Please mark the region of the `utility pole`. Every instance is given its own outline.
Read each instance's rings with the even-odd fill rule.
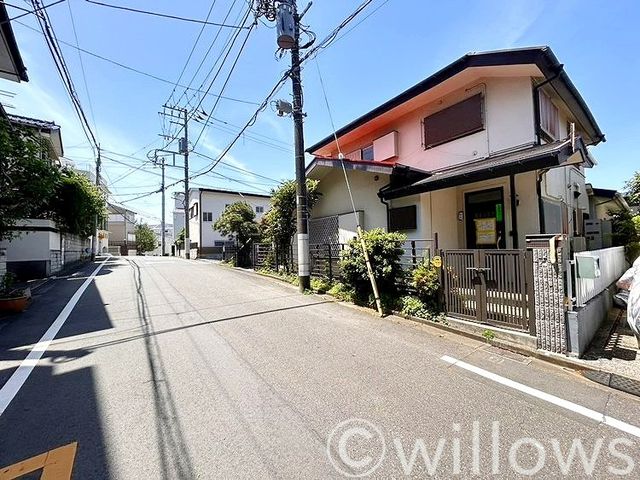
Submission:
[[[175,106],[170,106],[165,104],[164,108],[170,110],[170,113],[160,112],[160,114],[180,121],[169,121],[172,123],[181,125],[185,136],[178,138],[179,144],[178,152],[174,152],[169,150],[160,149],[156,149],[155,152],[176,153],[184,155],[184,195],[185,235],[184,246],[186,259],[190,259],[190,246],[189,209],[189,161],[188,124],[188,109]],[[163,181],[163,206],[164,204],[164,179]],[[173,137],[167,137],[172,141],[176,138]],[[175,115],[174,112],[180,112],[180,115]],[[163,174],[164,172],[164,159],[163,161]],[[163,208],[163,219],[164,217],[164,206]],[[166,135],[160,135],[166,138]],[[175,156],[174,158],[174,167],[175,165]],[[163,240],[164,238],[164,230],[163,232]]]
[[[188,127],[187,108],[183,109],[184,121],[184,136],[181,140],[180,149],[184,156],[185,194],[185,206],[184,210],[185,216],[185,239],[184,243],[185,253],[185,258],[190,260],[190,227],[189,229],[190,219],[188,218],[189,208],[189,172],[188,153],[189,155],[188,146]]]
[[[94,262],[99,249],[99,242],[98,233],[99,227],[97,214],[94,219],[94,235],[92,243],[92,249],[91,258]],[[101,160],[101,152],[99,144],[97,148],[96,169],[96,174],[95,185],[100,189],[100,182]]]
[[[161,256],[164,256],[165,252],[165,157],[161,155],[161,164],[160,162],[161,170],[161,192],[162,194],[161,207]],[[154,164],[158,165],[158,157],[157,152],[154,152]]]
[[[297,251],[298,261],[299,288],[301,293],[310,288],[310,273],[307,194],[304,149],[304,139],[303,122],[304,118],[300,60],[300,16],[297,11],[296,0],[280,0],[277,9],[278,47],[291,50],[291,64],[290,75],[292,82],[293,103],[292,114],[294,125],[294,135],[296,186]]]

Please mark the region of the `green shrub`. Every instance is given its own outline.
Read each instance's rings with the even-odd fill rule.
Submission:
[[[401,312],[405,315],[413,316],[423,318],[430,318],[430,313],[426,305],[419,298],[407,295],[408,296],[403,296],[400,300]]]
[[[630,243],[625,247],[626,257],[629,262],[629,263],[633,263],[640,255],[640,242],[633,242],[631,243]]]
[[[439,305],[440,277],[439,269],[432,264],[429,260],[425,260],[415,267],[412,273],[411,285],[415,290],[418,297],[432,310],[437,310]]]
[[[351,288],[342,283],[336,283],[327,293],[332,296],[342,301],[353,302],[355,299],[355,291]]]
[[[392,297],[396,295],[398,290],[397,286],[402,272],[400,261],[403,252],[402,245],[406,239],[405,235],[398,233],[388,233],[381,229],[375,229],[363,233],[364,239],[374,274],[381,297]],[[368,299],[372,292],[366,264],[360,241],[356,238],[350,241],[348,249],[344,252],[340,261],[340,266],[344,284],[355,293],[356,299],[362,302]]]
[[[323,294],[329,291],[332,287],[332,283],[326,279],[322,279],[312,278],[311,281],[311,288],[315,293]]]

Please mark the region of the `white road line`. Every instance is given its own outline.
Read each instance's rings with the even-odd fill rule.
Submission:
[[[581,415],[619,430],[634,436],[640,438],[640,428],[608,416],[604,414],[577,404],[514,381],[454,358],[446,355],[441,357],[443,361],[471,372],[500,384],[514,389],[534,397]]]
[[[33,369],[46,351],[50,344],[66,321],[86,289],[104,265],[106,260],[99,264],[93,272],[77,290],[57,317],[35,346],[31,350],[27,357],[22,361],[18,368],[0,390],[0,417],[4,412],[29,377]]]

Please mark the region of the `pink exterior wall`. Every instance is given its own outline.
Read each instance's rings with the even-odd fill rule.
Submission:
[[[397,135],[398,163],[429,171],[483,158],[493,153],[520,146],[533,143],[535,137],[532,87],[530,77],[497,77],[488,79],[480,79],[400,117],[379,128],[364,135],[357,140],[341,146],[343,152],[351,152],[367,146],[393,131],[398,131]],[[427,116],[478,93],[484,94],[485,122],[485,130],[426,150],[422,146],[422,120]],[[385,143],[381,158],[374,152],[376,160],[384,160],[389,146]],[[331,153],[337,156],[337,151]]]

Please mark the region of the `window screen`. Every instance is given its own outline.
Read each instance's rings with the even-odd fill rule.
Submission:
[[[389,211],[389,227],[390,231],[409,230],[415,230],[417,227],[417,209],[415,205],[396,208],[391,208]]]
[[[375,160],[374,159],[374,150],[373,145],[370,145],[362,149],[362,160],[371,161]]]
[[[429,116],[424,119],[424,128],[425,148],[429,148],[479,131],[483,130],[484,126],[483,119],[483,99],[482,94],[477,94],[463,101],[444,109]]]

